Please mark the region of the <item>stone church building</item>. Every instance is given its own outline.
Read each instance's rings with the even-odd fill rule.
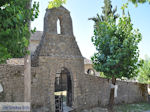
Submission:
[[[74,36],[73,31],[72,21],[70,13],[65,7],[60,7],[47,10],[44,19],[44,32],[37,32],[32,36],[31,41],[32,67],[31,96],[31,104],[33,112],[38,112],[39,109],[42,112],[63,112],[61,111],[57,111],[58,108],[62,106],[57,100],[58,92],[65,91],[66,97],[65,101],[67,106],[74,110],[78,112],[84,108],[89,108],[97,106],[105,106],[108,104],[110,89],[111,80],[103,78],[97,77],[99,73],[96,72],[92,67],[92,63],[88,60],[83,57],[80,51]],[[6,64],[4,65],[0,65],[0,82],[3,87],[3,92],[0,93],[0,102],[22,102],[24,97],[24,82],[23,65],[18,65]],[[136,82],[117,81],[118,88],[117,95],[115,99],[115,104],[128,103],[147,101],[147,86]],[[58,19],[60,22],[60,34],[57,33],[57,23]],[[59,106],[56,104],[60,104]]]
[[[40,43],[42,35],[43,35],[43,31],[36,31],[35,33],[31,35],[31,39],[30,46],[31,55],[33,55],[36,49]],[[86,58],[84,58],[84,73],[87,74],[96,76],[100,76],[100,73],[95,70],[94,69],[92,65],[92,61]],[[57,24],[58,26],[58,23]]]

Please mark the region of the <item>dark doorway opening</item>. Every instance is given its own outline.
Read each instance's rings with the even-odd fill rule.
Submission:
[[[61,72],[60,73],[56,73],[55,82],[55,105],[58,107],[56,107],[57,109],[55,110],[62,110],[62,111],[56,111],[59,112],[63,112],[63,107],[64,106],[66,106],[71,107],[72,105],[72,84],[70,72],[69,73],[68,69],[64,68],[61,68]]]

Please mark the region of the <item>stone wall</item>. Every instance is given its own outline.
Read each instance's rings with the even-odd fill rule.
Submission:
[[[23,68],[24,70],[23,66],[19,65],[0,65],[0,84],[1,84],[3,88],[3,92],[0,93],[0,102],[22,102],[24,99],[24,83]]]
[[[86,75],[84,75],[83,83],[84,87],[84,101],[85,107],[105,106],[108,104],[110,91],[111,80],[94,76]],[[118,90],[118,95],[115,99],[115,104],[129,103],[140,102],[147,101],[148,95],[147,90],[147,86],[146,84],[142,84],[135,82],[131,82],[121,81],[117,80]]]
[[[85,74],[80,74],[81,79],[79,78],[77,79],[81,81],[76,86],[76,79],[72,82],[74,86],[73,87],[74,92],[73,93],[73,103],[76,103],[76,106],[74,108],[87,108],[98,106],[105,106],[108,104],[110,88],[111,80]],[[4,92],[0,93],[0,101],[3,102],[22,102],[24,97],[24,91],[23,66],[19,65],[0,65],[0,84],[2,84]],[[52,106],[54,104],[50,104],[55,101],[52,97],[54,93],[54,81],[48,79],[54,79],[54,77],[45,74],[52,71],[51,70],[51,69],[40,66],[38,67],[32,67],[32,87],[31,91],[32,105],[33,108],[47,107],[48,103]],[[147,85],[137,83],[133,82],[117,81],[118,89],[118,96],[115,100],[115,104],[128,103],[132,103],[136,102],[147,101],[147,95],[148,97],[147,90]],[[52,68],[51,63],[48,67]],[[75,61],[72,61],[73,63],[69,63],[73,65],[74,62]],[[75,71],[71,67],[70,70]],[[43,59],[46,61],[48,58]],[[81,89],[76,89],[79,87]],[[72,76],[75,77],[76,75]]]

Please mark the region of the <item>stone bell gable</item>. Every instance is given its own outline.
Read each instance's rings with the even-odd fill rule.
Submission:
[[[47,9],[46,12],[44,20],[44,32],[48,32],[53,34],[57,34],[57,20],[60,20],[61,34],[64,35],[73,36],[73,32],[72,21],[70,14],[70,12],[68,10],[61,6],[62,7],[57,8],[49,9],[51,10]]]
[[[40,44],[37,48],[33,56],[32,57],[32,66],[34,66],[38,65],[39,57],[40,56],[60,57],[65,58],[78,58],[82,59],[83,58],[80,51],[74,36],[73,34],[72,21],[71,16],[70,18],[70,13],[68,10],[61,6],[60,8],[54,8],[50,10],[48,9],[47,8],[46,13],[44,19],[44,30],[42,38]],[[60,22],[60,34],[57,33],[58,28],[57,27],[57,23],[58,19]]]
[[[66,77],[65,83],[64,85],[66,89],[67,93],[67,103],[69,107],[75,108],[79,106],[82,101],[83,93],[81,92],[82,90],[82,81],[84,73],[84,59],[80,51],[74,36],[73,33],[72,24],[72,20],[70,16],[70,12],[62,6],[58,8],[48,9],[47,8],[46,13],[44,19],[44,29],[42,38],[39,45],[35,51],[34,55],[32,57],[32,65],[35,69],[35,72],[32,67],[32,73],[37,81],[32,83],[32,100],[35,105],[39,105],[42,107],[49,108],[50,112],[54,112],[55,110],[55,97],[54,93],[57,91],[58,85],[56,85],[57,79],[57,75],[62,75],[62,77]],[[60,22],[60,34],[57,33],[57,23],[58,19]],[[37,93],[38,90],[43,92],[39,94],[37,94]],[[67,72],[62,72],[65,71]]]

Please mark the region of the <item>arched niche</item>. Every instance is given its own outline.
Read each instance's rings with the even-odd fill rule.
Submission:
[[[90,69],[87,70],[87,74],[95,76],[95,71],[94,70],[90,68]]]

